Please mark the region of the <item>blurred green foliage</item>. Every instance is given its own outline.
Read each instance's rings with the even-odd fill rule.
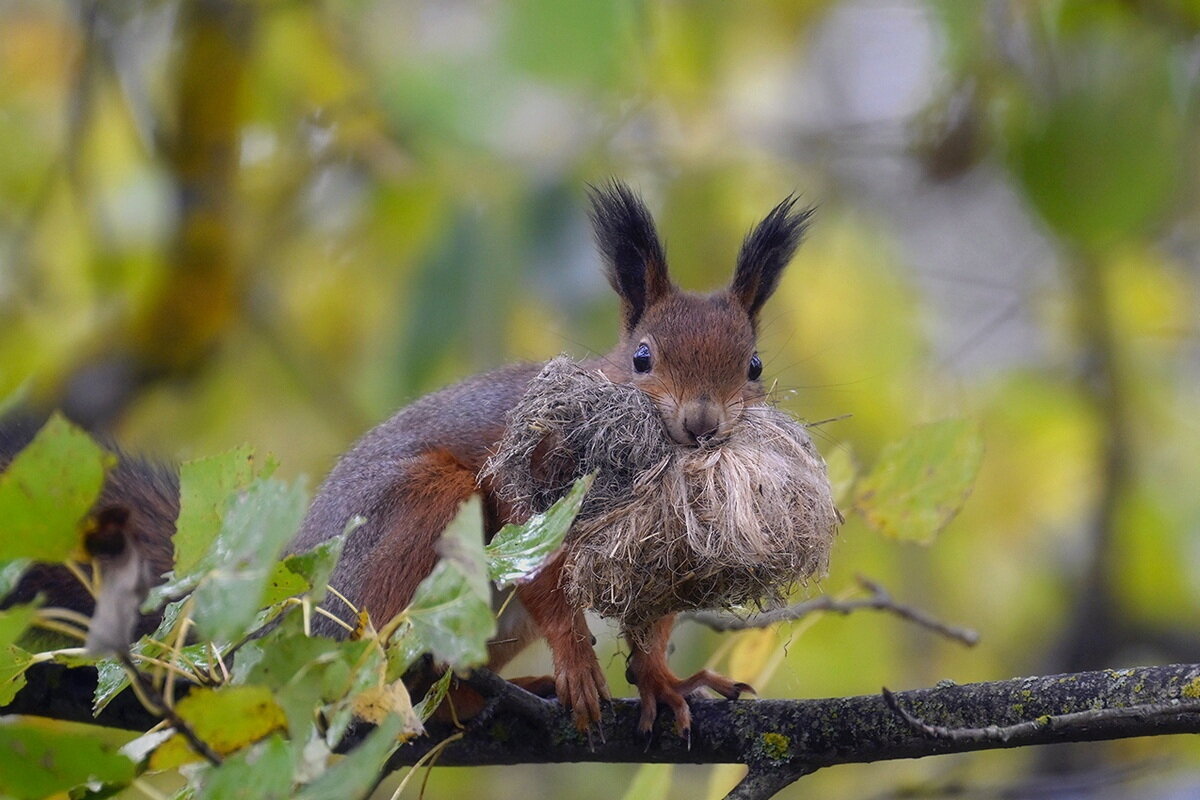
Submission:
[[[822,449],[844,474],[870,471],[884,448],[918,425],[951,417],[977,419],[986,449],[970,501],[930,548],[884,538],[854,517],[844,528],[824,590],[840,593],[864,572],[905,600],[982,631],[984,643],[970,651],[877,617],[860,616],[723,639],[682,627],[673,660],[680,672],[714,659],[722,670],[772,677],[757,689],[769,696],[829,695],[1064,668],[1100,638],[1103,664],[1193,657],[1200,613],[1200,425],[1198,84],[1196,0],[907,0],[882,6],[868,2],[477,2],[154,0],[133,3],[12,0],[0,9],[0,396],[83,409],[128,448],[184,459],[248,443],[278,456],[282,475],[320,477],[356,436],[419,393],[504,361],[605,351],[615,338],[617,307],[599,272],[585,226],[583,184],[617,174],[640,188],[657,214],[677,281],[693,289],[725,283],[742,234],[790,190],[821,205],[811,234],[766,312],[759,348],[782,405],[811,421],[853,415],[818,427]],[[868,796],[961,783],[1000,785],[1028,774],[1036,752],[845,768],[807,778],[795,795]],[[435,772],[430,791],[500,798],[548,795],[609,798],[631,768],[566,766]],[[737,778],[727,770],[675,768],[670,796],[718,795]],[[1159,740],[1093,749],[1113,763],[1167,753],[1194,770],[1196,753]],[[623,686],[621,658],[605,659],[613,687]],[[514,669],[547,670],[544,654],[534,653]],[[661,775],[643,775],[639,787],[666,786]]]

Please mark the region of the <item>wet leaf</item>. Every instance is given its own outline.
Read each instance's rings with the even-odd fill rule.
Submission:
[[[5,646],[16,643],[30,626],[37,614],[37,607],[34,603],[29,605],[14,606],[0,612],[0,646]]]
[[[115,464],[115,457],[101,448],[84,432],[55,413],[0,477],[0,519],[4,520],[4,536],[0,538],[0,560],[29,559],[57,563],[81,552],[80,545],[88,514],[100,491],[107,471]]]
[[[578,480],[567,494],[555,503],[544,514],[536,514],[522,525],[506,524],[485,548],[490,578],[499,585],[513,584],[531,576],[560,547],[576,516],[594,477],[590,475]]]
[[[445,662],[456,668],[477,666],[487,660],[487,642],[496,632],[496,619],[492,613],[491,590],[488,586],[483,543],[478,531],[452,524],[443,536],[438,548],[442,558],[416,590],[412,601],[404,612],[407,622],[397,634],[409,661],[419,652],[431,652],[436,660]]]
[[[303,635],[298,618],[292,617],[260,640],[249,643],[239,651],[233,677],[234,683],[251,683],[272,689],[288,720],[288,729],[294,741],[308,739],[316,711],[328,703],[339,702],[366,688],[379,685],[382,681],[383,659],[379,648],[369,641],[340,641]]]
[[[279,553],[298,528],[307,506],[307,496],[299,483],[289,485],[274,479],[258,479],[231,502],[222,522],[220,531],[210,550],[198,568],[207,572],[195,592],[197,632],[202,636],[217,641],[229,641],[243,632],[263,605],[264,592]]]
[[[181,609],[186,601],[180,600],[166,606],[159,624],[154,632],[143,637],[130,648],[132,654],[160,657],[166,653],[165,645],[169,646],[174,638],[174,633]],[[122,666],[112,658],[102,660],[97,663],[98,679],[93,701],[93,715],[99,714],[109,702],[129,685],[128,676]],[[194,644],[183,648],[184,655],[201,655],[208,645]]]
[[[409,693],[403,681],[397,680],[382,686],[369,688],[355,697],[353,707],[355,716],[372,724],[381,724],[390,714],[394,714],[402,720],[402,728],[399,735],[402,740],[408,740],[425,732],[422,720],[415,710]]]
[[[415,713],[422,722],[427,721],[431,717],[448,693],[453,676],[453,671],[447,670],[429,689],[424,697],[415,707]]]
[[[871,526],[889,537],[926,544],[930,543],[958,512],[969,495],[982,460],[983,443],[976,425],[968,420],[950,419],[918,427],[900,440],[885,447],[870,473],[860,481],[854,505]]]

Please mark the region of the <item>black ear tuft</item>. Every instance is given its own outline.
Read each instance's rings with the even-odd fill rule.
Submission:
[[[659,241],[651,215],[641,199],[625,184],[614,179],[600,186],[589,186],[590,213],[595,241],[604,260],[609,281],[621,298],[625,329],[630,331],[637,323],[646,308],[672,291],[662,246]]]
[[[744,239],[738,258],[737,265],[730,291],[743,306],[753,321],[760,309],[777,287],[783,270],[790,261],[806,232],[810,218],[815,211],[815,207],[795,208],[799,198],[790,194],[770,212]]]

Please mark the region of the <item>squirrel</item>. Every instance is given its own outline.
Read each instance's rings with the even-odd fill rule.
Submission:
[[[439,536],[468,498],[481,495],[485,534],[489,539],[507,522],[520,521],[481,472],[505,429],[506,417],[542,367],[538,364],[519,364],[490,371],[417,400],[369,432],[340,458],[318,491],[289,550],[302,552],[343,531],[354,516],[363,515],[367,522],[350,534],[329,584],[375,620],[388,620],[405,608],[419,584],[437,565]],[[707,295],[685,292],[673,285],[655,225],[643,201],[622,182],[590,188],[592,228],[607,276],[621,303],[621,331],[612,351],[587,363],[613,381],[634,386],[651,398],[672,441],[685,448],[726,433],[745,409],[765,403],[756,338],[759,314],[804,236],[812,208],[798,208],[794,195],[779,203],[743,240],[730,286]],[[561,553],[518,589],[501,617],[497,636],[489,646],[489,669],[498,670],[538,636],[546,639],[553,659],[553,678],[515,679],[518,684],[541,694],[555,694],[582,730],[599,723],[602,702],[611,696],[582,609],[572,606],[559,584],[564,560]],[[109,524],[124,526],[145,552],[157,578],[170,569],[175,522],[179,508],[179,477],[170,468],[124,457],[108,477],[93,515]],[[706,670],[682,679],[669,670],[666,655],[674,615],[661,618],[643,643],[629,639],[628,680],[636,686],[642,703],[638,729],[649,734],[661,703],[671,709],[679,734],[690,732],[688,697],[704,687],[732,700],[751,688]],[[92,601],[65,568],[36,564],[0,606],[27,601],[41,590],[49,602],[90,614]],[[36,426],[0,426],[0,470],[31,439]],[[339,636],[337,623],[318,617],[313,632]],[[143,618],[139,633],[155,627]]]
[[[101,443],[117,457],[116,464],[107,474],[100,494],[88,515],[90,526],[84,542],[96,535],[114,536],[133,545],[144,560],[146,573],[156,583],[172,568],[174,551],[171,539],[180,508],[179,472],[170,465],[129,456],[107,442]],[[90,617],[94,614],[95,600],[79,580],[64,565],[35,563],[25,570],[11,592],[0,598],[0,609],[31,602],[40,594],[46,605],[70,609]],[[33,439],[44,420],[37,415],[21,409],[0,418],[0,473],[6,470],[11,462]],[[134,628],[138,636],[153,633],[161,614],[142,614]],[[85,573],[90,573],[90,567],[84,566]]]
[[[812,209],[798,208],[794,195],[781,202],[744,239],[730,286],[707,296],[686,292],[674,286],[651,215],[642,200],[626,185],[616,181],[590,190],[592,230],[610,283],[620,299],[622,327],[613,351],[586,364],[618,383],[633,385],[652,399],[672,440],[685,448],[726,433],[746,408],[763,404],[762,362],[756,351],[757,318],[804,235]],[[481,471],[505,429],[507,412],[518,403],[541,364],[502,367],[419,399],[369,432],[339,460],[317,493],[292,547],[302,551],[342,531],[353,516],[362,514],[368,521],[350,535],[330,582],[358,608],[383,621],[402,611],[438,560],[437,541],[466,499],[481,494],[485,533],[489,538],[515,515]],[[582,609],[572,606],[559,584],[564,560],[561,552],[529,581],[518,586],[489,649],[489,668],[498,670],[538,635],[546,639],[553,659],[553,693],[571,712],[581,730],[600,721],[601,702],[611,696]],[[629,641],[628,680],[636,685],[642,705],[638,729],[649,734],[661,702],[673,711],[677,732],[687,734],[691,719],[686,697],[704,687],[732,700],[751,688],[706,670],[681,680],[668,667],[666,653],[674,615],[658,620],[647,642]],[[517,679],[530,690],[550,688],[549,679]],[[335,624],[322,620],[326,632]]]

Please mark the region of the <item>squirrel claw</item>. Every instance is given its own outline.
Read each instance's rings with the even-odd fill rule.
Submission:
[[[649,737],[655,721],[660,703],[669,707],[675,716],[675,732],[686,741],[689,749],[691,740],[691,715],[687,698],[700,696],[703,689],[708,689],[729,700],[737,699],[743,693],[755,693],[753,688],[746,683],[733,681],[708,670],[702,670],[688,678],[680,680],[668,671],[648,671],[638,676],[637,684],[642,705],[638,729]]]
[[[594,658],[591,665],[586,663],[578,670],[561,670],[556,676],[556,694],[560,703],[571,711],[576,729],[588,735],[590,740],[592,726],[601,727],[601,704],[611,698],[606,680]]]

